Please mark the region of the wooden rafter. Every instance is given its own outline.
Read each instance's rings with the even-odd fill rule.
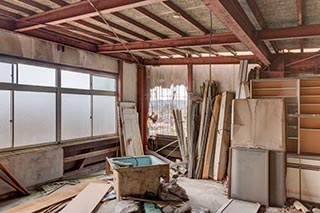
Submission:
[[[296,0],[297,13],[298,25],[298,26],[302,26],[303,25],[303,21],[302,6],[302,0]],[[300,52],[303,53],[304,49],[304,40],[302,39],[300,39]]]
[[[144,40],[150,40],[149,38],[136,32],[125,27],[119,25],[115,23],[108,21],[108,22],[111,27],[121,31],[138,38]],[[102,21],[101,17],[94,17],[93,19],[103,24],[105,24],[103,20]]]
[[[12,3],[5,1],[0,1],[0,5],[10,8],[14,10],[16,10],[24,13],[30,15],[34,15],[35,13],[34,11],[27,9]]]
[[[235,57],[231,56],[225,56],[205,57],[196,57],[176,58],[169,58],[149,59],[144,59],[144,64],[147,65],[176,65],[195,64],[207,64],[211,63],[218,64],[236,64],[240,63],[240,60],[249,60],[250,63],[254,63],[258,60],[257,59],[256,57],[252,55],[247,55],[249,56],[239,56]]]
[[[183,57],[186,57],[187,54],[179,50],[170,48],[169,50],[168,48],[169,51],[175,53],[173,54],[179,55]]]
[[[155,50],[153,51],[157,53],[161,56],[172,57],[172,54],[165,52],[161,50]]]
[[[211,49],[209,46],[205,46],[201,48],[203,48],[203,49],[207,51],[207,52],[212,54],[213,55],[217,56],[220,54],[216,51],[211,47]]]
[[[142,7],[136,7],[135,9],[146,16],[150,18],[169,29],[181,36],[187,36],[187,34],[164,20],[156,15],[152,13],[146,9]]]
[[[17,0],[19,1],[34,7],[39,9],[45,11],[51,10],[51,8],[47,6],[32,0]]]
[[[108,36],[112,38],[115,38],[115,36],[113,32],[111,31],[96,25],[82,20],[77,20],[79,21],[74,21],[77,23],[87,27],[91,28],[100,32],[102,33],[100,34],[106,34],[104,35]],[[133,41],[133,39],[118,34],[119,38],[126,41]]]
[[[221,0],[202,0],[213,13],[219,18],[221,22],[235,34],[239,39],[244,44],[259,58],[264,65],[269,65],[271,60],[271,54],[269,50],[263,42],[256,39],[255,34],[256,31],[253,25],[238,1],[236,0],[231,0],[227,1]]]
[[[86,18],[97,16],[98,14],[87,1],[83,1],[76,3],[59,8],[51,10],[38,14],[33,15],[29,17],[23,18],[21,20],[16,27],[18,27],[17,31],[26,31],[41,28],[45,26],[42,24],[48,24],[55,25]],[[115,1],[93,1],[97,10],[98,10],[102,13],[110,13],[128,9],[147,5],[163,1],[164,0],[119,0]]]
[[[164,1],[163,4],[164,4],[172,10],[177,13],[181,15],[181,17],[182,17],[194,26],[199,30],[203,32],[205,34],[209,34],[210,32],[209,30],[197,21],[192,17],[186,13],[186,12],[176,5],[171,1]]]
[[[263,30],[268,28],[267,24],[258,6],[256,2],[256,0],[246,0],[251,10],[260,26]],[[275,41],[271,41],[270,43],[275,52],[278,53],[279,51],[279,50]]]
[[[38,38],[66,45],[70,46],[75,47],[93,52],[96,52],[97,50],[97,46],[91,43],[81,41],[78,39],[77,39],[64,35],[54,32],[50,31],[46,29],[40,29],[36,30],[32,30],[25,33],[25,34]]]
[[[140,28],[145,31],[157,36],[161,38],[167,38],[167,36],[147,26],[142,24],[127,16],[122,14],[123,13],[117,12],[111,14],[129,23],[134,25],[135,26]]]
[[[49,1],[53,2],[58,5],[62,7],[69,5],[64,1],[62,0],[51,0]]]
[[[233,55],[236,56],[237,54],[236,50],[234,50],[231,46],[227,45],[223,45],[223,49],[224,48]]]
[[[4,19],[3,18],[7,19],[12,18],[17,19],[21,18],[21,16],[15,13],[1,9],[0,10],[0,19]]]

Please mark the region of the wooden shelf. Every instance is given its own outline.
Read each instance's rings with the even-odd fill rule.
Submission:
[[[300,128],[312,129],[316,129],[319,128],[320,130],[320,117],[312,118],[304,118],[303,117],[299,118],[300,120]]]
[[[320,104],[300,104],[300,114],[320,114]]]
[[[293,89],[289,89],[285,90],[280,89],[258,90],[253,89],[252,94],[253,98],[255,96],[270,96],[285,97],[289,97],[296,96],[296,90],[294,87]]]

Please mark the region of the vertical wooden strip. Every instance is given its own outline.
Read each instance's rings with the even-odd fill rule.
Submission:
[[[146,88],[146,66],[144,65],[138,64],[137,67],[137,102],[138,100],[137,106],[139,114],[140,120],[140,128],[142,141],[143,147],[144,153],[146,149],[147,133],[147,106],[146,95],[147,97]]]
[[[118,77],[117,82],[118,92],[117,90],[118,96],[117,96],[118,98],[118,102],[121,102],[123,99],[123,67],[124,63],[123,60],[118,60]]]

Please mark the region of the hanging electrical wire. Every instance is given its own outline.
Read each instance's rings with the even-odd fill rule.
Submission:
[[[99,16],[103,21],[111,30],[116,37],[119,41],[121,44],[131,56],[137,63],[138,64],[140,64],[139,60],[136,58],[125,44],[122,39],[121,39],[110,25],[109,23],[102,14],[96,7],[91,0],[87,0],[87,1],[99,15]]]

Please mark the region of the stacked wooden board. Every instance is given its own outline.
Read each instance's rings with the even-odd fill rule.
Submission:
[[[189,131],[189,154],[188,177],[201,179],[199,178],[221,180],[225,177],[227,165],[228,154],[228,150],[230,142],[230,128],[231,106],[231,102],[234,97],[234,94],[229,92],[225,92],[221,95],[217,95],[217,83],[208,81],[203,84],[203,90],[202,99],[198,98],[194,98],[189,109],[190,126]]]
[[[120,143],[121,150],[121,154],[127,156],[139,156],[144,154],[142,143],[141,134],[139,126],[139,120],[137,111],[135,103],[129,102],[120,102],[119,104],[118,111],[120,120],[119,121],[120,137],[121,142]]]

